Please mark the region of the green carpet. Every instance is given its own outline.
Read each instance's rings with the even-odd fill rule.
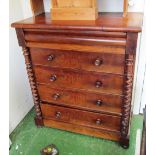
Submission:
[[[102,139],[72,133],[55,129],[49,128],[37,128],[34,123],[33,119],[34,113],[32,109],[24,119],[18,126],[10,136],[10,138],[12,141],[12,145],[10,151],[10,155],[40,155],[40,150],[44,147],[52,143],[56,145],[59,149],[60,155],[135,155],[135,151],[136,133],[137,129],[142,129],[143,120],[143,116],[137,115],[133,116],[132,123],[130,142],[130,148],[126,150],[119,146],[118,143]]]

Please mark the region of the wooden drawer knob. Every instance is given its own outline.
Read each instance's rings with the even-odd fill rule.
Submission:
[[[57,80],[57,76],[56,75],[52,75],[50,78],[50,82],[51,81],[53,82]]]
[[[101,119],[97,119],[96,121],[96,125],[101,125],[102,121],[101,123]]]
[[[54,100],[56,100],[60,98],[60,94],[57,93],[53,95]]]
[[[60,118],[61,116],[61,112],[56,112],[55,116],[57,117],[55,118]]]
[[[100,81],[96,81],[95,86],[97,87],[95,88],[100,88],[102,86],[102,82]]]
[[[49,55],[48,57],[48,61],[53,61],[55,57],[54,55]]]
[[[103,104],[102,100],[97,100],[96,103],[97,106],[101,106]]]
[[[94,63],[95,66],[100,66],[102,63],[103,62],[102,59],[98,58],[97,58]]]

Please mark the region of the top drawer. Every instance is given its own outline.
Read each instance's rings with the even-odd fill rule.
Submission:
[[[126,42],[127,42],[126,33],[112,32],[105,32],[99,31],[95,32],[85,31],[64,31],[54,30],[56,31],[48,30],[37,30],[39,29],[33,30],[26,30],[28,29],[24,30],[24,35],[27,47],[35,47],[49,49],[63,50],[74,51],[93,52],[103,53],[118,54],[125,54]]]
[[[93,31],[77,31],[57,30],[53,30],[29,29],[25,29],[24,32],[25,36],[25,40],[28,42],[32,42],[51,43],[60,43],[71,44],[90,45],[100,45],[121,46],[125,46],[126,44],[126,33],[118,32],[111,32]]]

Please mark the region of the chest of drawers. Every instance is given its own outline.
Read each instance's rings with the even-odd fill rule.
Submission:
[[[141,30],[142,14],[136,13],[129,13],[128,17],[124,18],[119,14],[115,13],[111,14],[106,14],[100,15],[96,21],[52,21],[49,14],[47,13],[12,24],[16,29],[19,45],[22,46],[27,71],[33,96],[36,114],[35,119],[36,126],[45,126],[93,136],[107,139],[117,141],[126,149],[129,145],[130,122],[131,116],[131,108],[132,92],[134,73],[134,67],[136,54],[137,38],[138,34]]]

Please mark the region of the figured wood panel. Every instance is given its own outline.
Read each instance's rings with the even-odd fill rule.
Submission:
[[[76,133],[84,134],[85,135],[94,136],[99,138],[103,138],[111,140],[118,141],[120,140],[120,134],[115,132],[105,131],[107,130],[99,129],[91,128],[87,127],[74,124],[61,122],[52,120],[50,119],[44,119],[44,124],[45,126],[59,129],[69,131]]]
[[[86,30],[88,31],[80,30],[81,31],[73,30],[68,30],[54,29],[56,30],[50,29],[34,29],[28,28],[30,29],[25,28],[27,29],[24,29],[25,35],[26,38],[27,34],[30,34],[28,33],[35,35],[33,34],[38,34],[45,35],[45,36],[49,34],[51,35],[55,35],[59,36],[63,35],[68,36],[80,36],[84,37],[85,35],[85,37],[89,36],[98,37],[103,37],[118,38],[127,38],[127,34],[124,32],[112,32],[96,31],[92,31]]]
[[[124,74],[124,65],[125,55],[123,54],[120,55],[99,53],[75,52],[76,51],[70,52],[58,50],[54,50],[38,48],[30,48],[31,55],[32,61],[34,65],[41,65],[53,67],[66,68],[77,69],[89,71],[103,72],[107,73]]]
[[[30,33],[33,34],[39,34],[46,35],[48,34],[60,36],[62,35],[69,36],[83,36],[88,37],[86,36],[98,37],[119,38],[127,38],[127,34],[124,32],[112,32],[96,31],[88,31],[90,30],[86,31],[82,30],[80,31],[72,30],[68,31],[64,30],[59,29],[61,30],[55,29],[57,30],[49,29],[24,29],[25,36]]]
[[[119,133],[120,127],[120,117],[108,115],[103,114],[95,113],[79,110],[68,108],[58,106],[54,106],[46,104],[41,104],[42,114],[43,114],[43,118],[48,119],[52,119],[52,120],[65,122],[88,127],[92,127],[98,129],[104,129],[112,131],[118,131]]]
[[[106,53],[117,54],[123,54],[125,53],[125,49],[124,47],[112,46],[92,46],[84,45],[86,46],[75,44],[67,44],[51,43],[39,43],[31,42],[27,42],[27,47],[34,47],[38,48],[53,49],[61,50],[74,51],[90,52]]]
[[[36,74],[36,79],[38,83],[42,83],[47,84],[55,88],[57,87],[74,88],[92,91],[111,94],[112,93],[121,95],[122,94],[123,86],[123,76],[110,74],[103,74],[88,72],[81,72],[73,70],[64,69],[60,69],[52,68],[41,66],[34,66],[35,76]]]
[[[93,93],[89,92],[81,91],[68,90],[57,88],[51,88],[50,86],[42,85],[38,85],[38,89],[41,100],[50,103],[48,104],[53,103],[58,105],[62,105],[76,108],[88,110],[98,112],[109,113],[111,114],[120,116],[121,114],[122,96],[114,95],[109,95],[97,93]]]
[[[34,33],[30,32],[32,33],[25,33],[25,40],[28,42],[32,42],[53,43],[66,43],[71,44],[88,45],[93,45],[93,46],[97,45],[104,46],[108,45],[115,46],[126,46],[126,38],[121,38],[103,37],[85,36],[78,36],[73,35],[69,36],[68,34],[62,35],[64,34],[60,35],[56,34],[56,35],[48,33],[44,33],[40,32],[38,33]]]

